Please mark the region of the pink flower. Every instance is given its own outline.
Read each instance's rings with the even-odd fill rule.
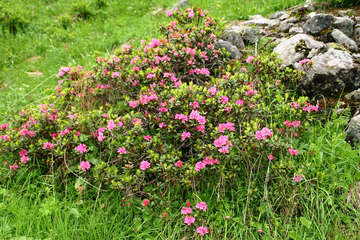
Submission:
[[[191,133],[189,132],[183,132],[182,135],[182,141],[185,141],[186,139],[191,137]]]
[[[200,161],[196,163],[195,166],[195,170],[198,172],[206,167],[206,164],[202,161]]]
[[[204,133],[205,131],[205,125],[197,125],[196,128],[197,131]]]
[[[139,118],[135,118],[133,121],[133,125],[137,125],[141,126],[143,124],[141,120]]]
[[[197,231],[197,232],[200,236],[204,236],[204,235],[209,233],[209,231],[207,227],[199,226],[196,231]]]
[[[22,156],[20,160],[22,163],[26,164],[29,159],[30,161],[30,158],[26,156]]]
[[[191,214],[192,213],[192,209],[189,207],[182,207],[181,212],[181,214],[186,215]]]
[[[22,149],[19,153],[20,158],[21,157],[26,156],[28,155],[28,151],[26,149]]]
[[[115,78],[120,77],[120,73],[118,72],[113,72],[111,76],[113,77],[111,78]]]
[[[130,100],[129,105],[131,108],[136,108],[137,104],[137,101],[131,101]]]
[[[90,169],[90,163],[87,161],[82,161],[81,160],[80,165],[81,170],[85,172],[86,171],[89,169]]]
[[[0,139],[7,141],[11,141],[10,140],[8,135],[2,135],[1,137],[0,135]]]
[[[184,163],[180,160],[176,162],[175,165],[177,167],[181,168],[183,164]]]
[[[173,16],[171,15],[173,14],[171,10],[168,10],[167,13],[167,17]]]
[[[269,153],[268,158],[271,162],[274,158],[275,157],[271,154],[270,155]]]
[[[147,161],[142,161],[140,164],[140,169],[144,171],[149,168],[150,168],[150,163]]]
[[[289,148],[288,150],[290,154],[291,155],[293,155],[297,156],[298,154],[298,150],[297,149],[293,149]]]
[[[191,216],[186,216],[184,219],[184,223],[190,226],[191,225],[195,222],[195,218]]]
[[[149,204],[149,200],[148,199],[144,199],[143,203],[145,207],[146,205],[146,208]]]
[[[83,153],[87,151],[87,148],[85,144],[81,144],[76,147],[75,148],[76,151],[82,154]]]
[[[291,179],[295,182],[298,183],[303,180],[302,179],[303,177],[301,175],[295,174],[295,176]]]
[[[0,127],[3,132],[9,125],[7,124],[2,124]]]
[[[114,121],[115,120],[110,120],[108,123],[107,128],[110,132],[111,131],[114,129],[115,129],[116,125]]]
[[[208,88],[208,92],[212,95],[216,95],[217,90],[215,86],[211,87],[209,90]]]
[[[182,120],[182,123],[186,123],[184,122],[188,121],[188,117],[186,115],[182,114],[176,114],[175,117],[175,119]]]
[[[125,148],[121,147],[119,147],[117,151],[119,154],[126,154],[127,152]]]
[[[162,121],[159,125],[160,128],[164,128],[168,126],[163,122]]]
[[[299,64],[303,65],[309,63],[311,66],[312,62],[310,59],[304,59],[300,61],[299,60]]]
[[[10,169],[16,171],[17,167],[18,169],[18,165],[19,164],[15,163],[14,164],[9,166]]]
[[[243,105],[244,104],[244,100],[243,100],[240,99],[236,101],[235,104],[238,105]]]
[[[255,58],[254,56],[249,56],[246,61],[247,63],[251,63]]]
[[[142,137],[147,141],[150,141],[152,138],[152,136],[148,135],[146,135]]]
[[[230,99],[226,96],[222,96],[220,100],[219,99],[218,103],[226,104],[229,100]]]
[[[222,133],[226,130],[233,131],[235,131],[235,128],[234,123],[230,122],[228,122],[224,124],[219,124],[218,127],[219,132],[223,132]]]
[[[207,206],[206,202],[201,202],[197,204],[196,204],[195,208],[196,206],[196,208],[205,212],[206,212],[207,208]]]
[[[160,41],[157,39],[155,39],[153,38],[150,43],[149,46],[150,48],[154,48],[158,46],[160,46]]]
[[[219,138],[214,141],[214,145],[217,147],[222,147],[222,146],[227,144],[229,140],[228,141],[228,136],[224,135],[221,135]]]
[[[256,131],[255,136],[256,139],[259,140],[263,140],[267,138],[268,137],[270,137],[271,138],[273,134],[271,130],[265,127],[262,130],[258,131]]]
[[[49,142],[45,142],[43,145],[43,149],[45,150],[46,149],[53,149],[54,148],[54,144]]]

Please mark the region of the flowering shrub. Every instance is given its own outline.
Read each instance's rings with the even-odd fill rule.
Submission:
[[[1,125],[0,138],[0,150],[4,160],[3,164],[14,174],[20,168],[28,169],[39,168],[44,172],[55,171],[60,176],[66,177],[70,173],[84,177],[90,182],[100,182],[122,191],[126,194],[141,193],[148,191],[162,192],[175,184],[190,186],[206,176],[222,176],[226,181],[240,171],[250,173],[256,159],[263,163],[259,165],[265,172],[268,162],[296,157],[300,152],[292,147],[292,139],[300,136],[302,132],[311,122],[313,113],[318,111],[318,106],[310,104],[306,97],[297,97],[284,87],[284,83],[300,79],[302,74],[290,69],[281,69],[281,65],[274,55],[262,57],[249,57],[247,62],[230,61],[228,53],[214,48],[217,35],[222,32],[222,23],[211,17],[204,10],[191,8],[181,12],[176,11],[169,14],[173,19],[167,26],[161,26],[162,39],[143,40],[140,49],[127,47],[109,58],[98,57],[92,71],[86,71],[80,66],[59,68],[59,84],[52,99],[36,108],[21,111],[11,122]],[[282,173],[295,176],[292,168],[282,164]],[[208,229],[200,225],[196,231],[201,235],[207,234]],[[206,211],[206,204],[200,203],[195,207],[200,211]],[[191,225],[194,221],[189,215],[185,223]]]

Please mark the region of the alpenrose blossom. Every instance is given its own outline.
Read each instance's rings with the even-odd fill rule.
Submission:
[[[206,212],[207,208],[207,206],[206,202],[201,202],[197,204],[196,204],[195,208],[196,206],[196,208],[205,212]]]
[[[149,168],[150,168],[150,163],[147,161],[142,161],[140,164],[140,169],[144,171]]]
[[[176,162],[175,165],[177,167],[181,168],[183,164],[184,163],[180,160]]]
[[[86,171],[89,169],[90,169],[90,163],[87,161],[82,161],[81,160],[80,165],[81,170],[85,172]]]
[[[288,150],[291,156],[292,155],[297,156],[298,154],[298,150],[297,149],[293,149],[289,148]]]
[[[192,213],[192,209],[189,207],[182,207],[181,212],[181,214],[186,215],[191,214]]]
[[[184,219],[184,223],[190,226],[191,225],[195,222],[195,218],[191,216],[186,216]]]
[[[119,147],[117,151],[119,154],[126,154],[127,152],[125,148],[121,147]]]
[[[268,137],[270,137],[271,138],[273,134],[271,130],[265,127],[262,130],[258,131],[256,131],[255,136],[256,139],[259,140],[263,140],[267,138]]]
[[[293,178],[291,179],[295,182],[298,183],[303,180],[302,179],[303,177],[301,175],[295,174]]]
[[[209,231],[207,227],[199,226],[196,231],[197,231],[197,232],[200,236],[204,236],[204,235],[209,233]]]
[[[87,148],[85,144],[82,144],[78,145],[76,148],[75,146],[75,150],[81,154],[87,151]]]
[[[149,204],[149,200],[148,199],[144,199],[143,203],[145,207],[146,205],[146,208]]]

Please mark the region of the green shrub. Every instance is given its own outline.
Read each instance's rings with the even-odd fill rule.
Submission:
[[[161,26],[161,39],[143,40],[139,49],[127,47],[108,58],[98,57],[96,65],[90,72],[80,67],[61,67],[58,75],[61,79],[52,99],[36,108],[22,111],[10,123],[1,125],[0,148],[2,163],[9,171],[8,177],[14,175],[18,168],[30,170],[35,168],[45,174],[51,173],[58,179],[74,176],[85,178],[89,182],[121,190],[124,195],[147,195],[158,199],[172,187],[190,188],[211,179],[221,179],[220,187],[225,188],[236,175],[246,184],[251,182],[252,201],[259,203],[267,191],[262,188],[271,168],[272,181],[266,180],[265,185],[277,186],[283,179],[290,185],[299,173],[295,171],[293,162],[305,153],[294,148],[294,144],[312,122],[319,106],[309,104],[307,97],[296,97],[293,92],[284,87],[284,83],[301,79],[304,75],[291,69],[282,69],[281,64],[274,55],[259,57],[249,56],[246,63],[229,60],[229,53],[214,49],[216,35],[221,34],[223,26],[218,19],[213,19],[200,9],[188,9],[183,12],[168,12],[174,19],[166,26]],[[280,195],[281,203],[291,196],[291,192]],[[277,168],[272,170],[273,163]]]
[[[29,24],[29,23],[26,19],[26,12],[22,10],[16,9],[10,7],[6,4],[4,3],[0,3],[0,27],[1,25],[3,35],[5,35],[7,32],[13,35],[15,35],[20,31],[24,31],[25,29]]]
[[[73,17],[76,19],[81,20],[87,20],[95,16],[95,14],[91,9],[88,3],[83,1],[80,1],[72,6],[71,12]]]

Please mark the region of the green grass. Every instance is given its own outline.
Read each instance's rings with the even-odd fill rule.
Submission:
[[[74,182],[67,182],[59,186],[52,185],[52,176],[40,176],[36,171],[31,173],[20,171],[18,176],[0,187],[0,239],[187,239],[201,239],[187,231],[180,213],[181,206],[185,206],[185,201],[191,201],[193,207],[196,202],[205,201],[209,205],[202,224],[209,227],[211,231],[206,239],[350,239],[358,239],[360,235],[360,211],[345,202],[347,190],[360,176],[358,161],[360,148],[353,149],[345,140],[343,129],[347,122],[347,116],[334,116],[329,122],[323,125],[320,123],[310,128],[305,139],[297,144],[298,149],[314,152],[306,158],[299,158],[295,166],[299,170],[303,168],[305,180],[298,185],[289,186],[286,190],[294,192],[294,198],[289,200],[291,204],[283,209],[296,209],[291,216],[285,211],[279,211],[271,207],[277,197],[276,186],[271,186],[269,202],[259,206],[250,203],[247,217],[244,223],[244,212],[247,196],[247,185],[242,177],[234,179],[231,187],[226,188],[223,194],[217,186],[219,179],[210,179],[188,193],[172,188],[162,201],[151,200],[148,207],[143,206],[141,198],[124,198],[119,191],[106,189],[97,200],[97,190],[89,186],[83,191],[76,191]],[[167,211],[167,217],[163,219],[162,212]],[[231,216],[228,221],[225,216]],[[260,228],[263,232],[259,233]]]
[[[56,73],[61,66],[76,65],[81,65],[89,69],[95,60],[95,56],[107,56],[116,48],[127,42],[137,46],[140,40],[158,36],[158,23],[168,21],[163,10],[159,15],[153,15],[153,11],[170,8],[177,1],[171,0],[154,1],[156,0],[136,1],[125,0],[119,1],[107,0],[107,6],[99,9],[95,4],[98,0],[79,1],[61,0],[57,1],[47,0],[19,0],[17,1],[2,1],[8,4],[8,9],[13,12],[18,12],[28,23],[24,30],[18,32],[15,36],[11,34],[0,35],[0,120],[11,118],[11,114],[32,103],[39,103],[51,93],[57,82]],[[209,10],[212,15],[222,17],[227,21],[244,19],[253,14],[266,14],[292,6],[301,2],[301,0],[230,0],[223,1],[216,0],[190,0],[190,4]],[[94,15],[88,19],[75,19],[78,12],[74,11],[74,6],[78,6],[82,1]]]

